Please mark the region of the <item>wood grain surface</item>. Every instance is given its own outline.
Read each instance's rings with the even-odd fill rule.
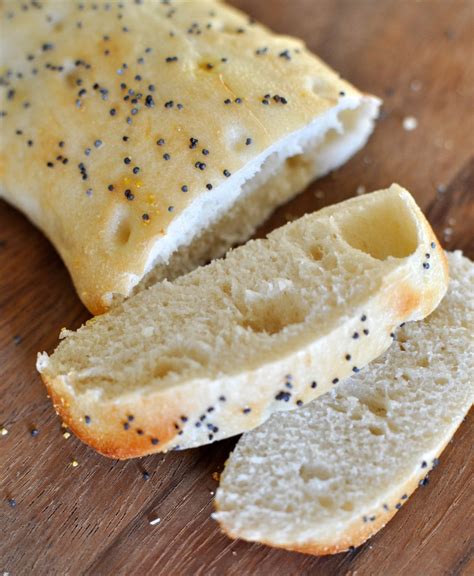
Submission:
[[[18,212],[0,202],[0,423],[9,433],[0,437],[0,575],[107,575],[111,574],[196,575],[385,575],[474,575],[473,548],[474,469],[472,458],[473,422],[468,418],[446,450],[427,487],[420,488],[384,530],[354,552],[319,558],[226,539],[210,516],[216,483],[212,473],[221,470],[235,439],[198,449],[124,462],[103,459],[72,436],[66,440],[34,367],[37,351],[54,349],[60,327],[77,328],[88,316],[76,296],[64,266],[45,238]],[[378,189],[396,181],[412,191],[447,249],[462,248],[469,257],[474,257],[474,139],[474,0],[233,0],[235,4],[277,31],[302,37],[312,49],[357,86],[384,98],[383,114],[368,146],[341,169],[313,185],[303,194],[277,212],[261,233],[297,216],[354,195],[357,191]],[[403,118],[411,116],[419,121],[414,131],[403,129]],[[148,521],[159,516],[161,522],[153,526]]]

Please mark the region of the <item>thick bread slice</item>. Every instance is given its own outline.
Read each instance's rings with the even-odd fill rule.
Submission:
[[[447,270],[445,258],[431,230],[409,193],[394,184],[390,189],[350,200],[304,217],[271,233],[267,239],[252,241],[227,256],[170,283],[166,280],[140,293],[103,316],[95,318],[75,333],[69,332],[52,356],[40,355],[37,364],[59,414],[78,436],[102,453],[112,457],[125,458],[174,449],[201,445],[257,427],[275,411],[291,409],[316,397],[387,349],[392,340],[390,333],[403,321],[421,319],[434,309],[447,289]]]
[[[225,532],[233,537],[318,555],[336,553],[361,544],[389,521],[431,469],[474,401],[472,330],[474,326],[474,264],[457,252],[449,255],[451,281],[447,295],[437,310],[426,321],[408,325],[397,333],[396,341],[385,355],[376,360],[362,373],[339,385],[328,394],[299,411],[275,415],[259,428],[243,436],[228,461],[216,497],[216,518]]]
[[[121,296],[129,296],[145,278],[145,286],[166,277],[171,278],[225,252],[232,244],[246,240],[275,207],[301,191],[311,180],[342,164],[364,144],[373,128],[380,100],[359,92],[306,50],[302,42],[286,36],[277,36],[234,9],[212,0],[160,2],[153,0],[130,2],[82,2],[43,0],[22,11],[20,3],[0,2],[0,75],[0,195],[24,212],[52,241],[68,267],[81,299],[93,313],[102,312]]]

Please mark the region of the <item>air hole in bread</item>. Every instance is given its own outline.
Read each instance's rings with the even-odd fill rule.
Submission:
[[[173,372],[179,372],[180,368],[180,364],[178,359],[163,359],[156,367],[153,372],[153,377],[157,379],[163,378],[169,374]]]
[[[369,428],[368,428],[370,433],[375,436],[380,436],[384,435],[384,430],[381,428],[377,426],[369,426]]]
[[[318,245],[314,245],[309,248],[309,255],[310,253],[312,259],[316,261],[318,261],[322,259],[324,254],[320,246]]]
[[[299,294],[288,290],[284,290],[279,293],[269,296],[258,296],[252,300],[239,301],[235,302],[236,307],[240,310],[242,317],[240,323],[244,328],[249,329],[257,333],[266,333],[270,335],[276,334],[290,326],[304,322],[308,312],[308,305],[302,301]]]
[[[306,169],[310,166],[313,161],[311,157],[306,154],[296,154],[298,155],[291,156],[286,160],[286,164],[293,170],[300,168]]]
[[[350,512],[354,510],[354,506],[353,502],[349,501],[345,501],[341,506],[341,509],[345,511]]]
[[[334,500],[332,497],[325,495],[318,497],[318,500],[320,504],[323,508],[332,508],[334,505]]]
[[[306,482],[308,482],[314,479],[320,480],[324,481],[330,479],[330,472],[325,468],[321,466],[315,465],[301,465],[299,472],[300,477]]]
[[[387,415],[387,410],[386,406],[384,402],[375,398],[368,398],[360,401],[368,408],[368,410],[377,416],[384,417]]]
[[[352,209],[336,219],[342,239],[354,248],[361,251],[378,260],[384,260],[390,257],[405,258],[411,255],[418,248],[418,235],[414,216],[406,201],[396,195],[386,202],[376,197],[370,209],[358,210],[356,214]]]
[[[221,288],[222,292],[228,296],[231,296],[232,292],[231,284],[228,282],[224,282],[221,286]]]

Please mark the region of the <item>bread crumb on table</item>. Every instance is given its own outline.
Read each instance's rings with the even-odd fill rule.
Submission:
[[[157,517],[149,520],[149,524],[154,526],[155,525],[159,524],[161,522],[161,518]]]
[[[412,116],[408,116],[403,119],[403,127],[405,131],[412,131],[416,129],[418,125],[418,122],[416,118]]]

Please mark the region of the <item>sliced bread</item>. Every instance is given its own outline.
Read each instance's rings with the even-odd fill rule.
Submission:
[[[237,10],[213,0],[186,1],[84,2],[44,0],[23,11],[19,2],[0,2],[0,127],[0,196],[24,212],[52,241],[68,267],[81,299],[93,313],[102,312],[122,297],[159,279],[171,278],[225,252],[233,243],[246,240],[273,209],[305,188],[311,180],[339,166],[364,145],[373,128],[380,101],[358,91],[307,50],[301,41],[272,33]]]
[[[457,252],[449,255],[451,281],[447,295],[437,310],[425,321],[407,325],[397,332],[396,340],[387,353],[375,361],[360,374],[339,385],[329,393],[301,410],[273,415],[264,425],[242,437],[227,463],[216,496],[216,518],[225,532],[233,537],[318,555],[335,553],[362,543],[387,523],[436,464],[439,455],[467,413],[474,400],[473,366],[474,290],[474,264]]]
[[[38,368],[60,415],[76,434],[103,454],[121,459],[171,449],[197,446],[243,432],[262,424],[274,411],[293,409],[320,395],[385,351],[392,341],[391,333],[402,321],[422,319],[436,307],[446,290],[448,274],[445,258],[432,231],[410,194],[395,184],[390,189],[355,198],[304,217],[271,233],[267,239],[253,241],[229,253],[225,258],[171,282],[164,281],[135,296],[108,313],[92,320],[75,333],[64,331],[65,339],[50,358],[46,353],[39,356]]]

